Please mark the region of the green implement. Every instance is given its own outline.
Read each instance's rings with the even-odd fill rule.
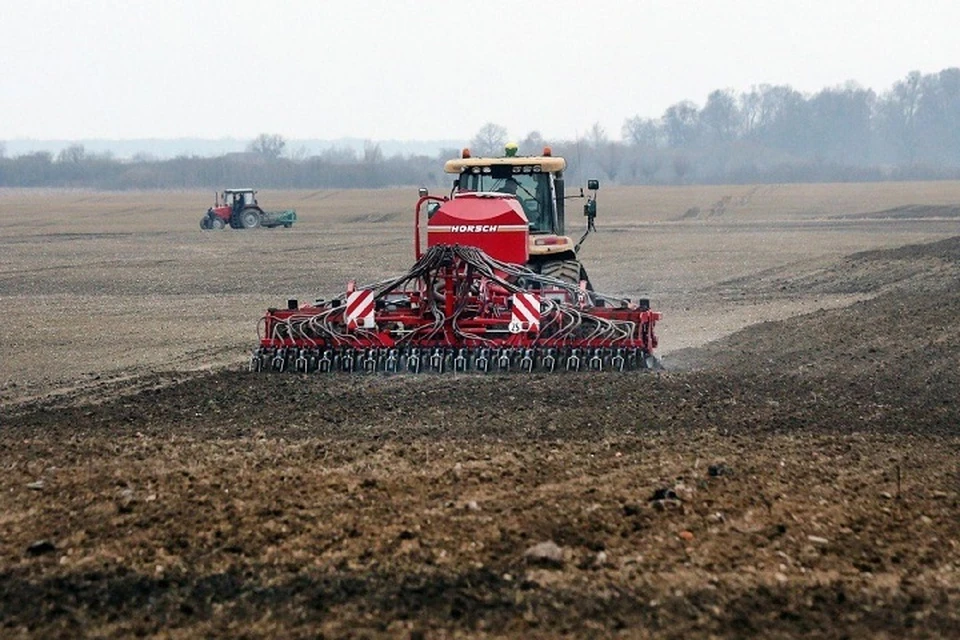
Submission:
[[[289,229],[297,219],[296,211],[292,209],[282,211],[263,211],[262,215],[261,226],[271,228],[282,226]]]

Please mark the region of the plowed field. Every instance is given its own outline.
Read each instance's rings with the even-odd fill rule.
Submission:
[[[245,366],[263,308],[340,291],[348,279],[371,282],[409,267],[412,192],[262,192],[265,209],[297,208],[299,222],[290,230],[200,232],[207,194],[0,191],[0,338],[0,636],[5,637],[751,637],[956,637],[960,632],[960,252],[960,183],[615,189],[601,192],[597,236],[588,240],[583,255],[598,290],[650,299],[666,315],[660,326],[662,373],[461,376],[341,376],[246,373]]]

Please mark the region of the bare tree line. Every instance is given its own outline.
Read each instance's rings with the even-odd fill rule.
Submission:
[[[627,153],[621,161],[609,161],[607,166],[624,182],[689,181],[705,182],[734,181],[876,180],[894,178],[939,178],[960,176],[960,68],[949,68],[934,74],[910,73],[881,95],[852,83],[806,96],[785,85],[755,87],[745,93],[718,90],[711,93],[702,109],[687,101],[670,106],[659,119],[631,118],[624,123],[622,133]]]
[[[114,189],[161,189],[222,188],[228,186],[251,186],[259,188],[373,188],[397,185],[440,184],[442,169],[436,158],[424,156],[402,156],[384,157],[377,144],[369,143],[361,156],[351,149],[335,148],[316,156],[305,157],[294,152],[290,157],[279,155],[286,143],[280,136],[270,135],[276,144],[263,148],[250,147],[247,152],[213,157],[182,156],[162,161],[142,154],[127,161],[118,160],[107,154],[88,154],[81,145],[70,146],[55,156],[47,151],[21,155],[14,158],[0,158],[0,187],[56,187]]]
[[[737,182],[874,181],[880,180],[960,178],[960,67],[925,75],[915,70],[881,94],[852,83],[805,95],[786,85],[761,85],[741,93],[721,89],[710,93],[702,107],[688,100],[669,106],[659,118],[627,117],[616,141],[597,123],[576,140],[547,141],[535,130],[518,141],[522,154],[539,154],[547,144],[567,159],[571,181],[595,176],[619,184],[672,184]],[[302,149],[290,149],[280,134],[260,134],[243,153],[209,158],[183,156],[163,161],[143,154],[121,161],[108,154],[90,154],[80,145],[69,146],[56,155],[42,151],[8,158],[0,141],[0,187],[85,187],[110,189],[219,188],[228,185],[248,185],[266,188],[372,188],[399,185],[443,186],[449,182],[442,172],[442,160],[458,155],[459,149],[443,150],[437,158],[424,155],[384,155],[378,143],[367,141],[362,151],[338,147],[310,156]],[[500,155],[508,139],[505,127],[487,122],[469,142],[474,155]]]

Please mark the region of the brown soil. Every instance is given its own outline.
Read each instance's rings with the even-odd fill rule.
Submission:
[[[696,288],[686,272],[648,271],[656,295],[696,319],[723,309],[722,340],[669,351],[663,373],[422,377],[257,375],[243,371],[234,335],[210,343],[207,351],[179,350],[195,367],[81,365],[91,374],[70,380],[50,367],[34,375],[28,389],[8,382],[0,415],[0,635],[7,637],[342,637],[906,637],[951,637],[960,633],[960,416],[955,400],[960,374],[960,236],[889,247],[889,235],[865,251],[810,256],[734,265]],[[77,269],[44,277],[65,290],[94,273]],[[190,279],[181,274],[161,282],[172,296],[189,296]],[[177,331],[154,324],[158,345],[177,351]],[[23,287],[13,278],[0,281],[0,293],[15,297]],[[848,227],[817,228],[826,247]],[[597,271],[608,276],[630,265],[606,262]],[[108,296],[125,296],[122,272]],[[803,301],[800,315],[778,311]],[[626,270],[616,286],[630,287]]]

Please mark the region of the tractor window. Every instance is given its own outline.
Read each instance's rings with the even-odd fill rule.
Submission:
[[[232,195],[233,198],[232,203],[233,207],[237,209],[241,209],[254,203],[251,193],[245,192],[233,192]]]
[[[553,233],[553,208],[550,189],[549,174],[542,173],[514,174],[505,177],[465,172],[460,175],[460,191],[508,193],[517,197],[528,219],[531,232]]]

